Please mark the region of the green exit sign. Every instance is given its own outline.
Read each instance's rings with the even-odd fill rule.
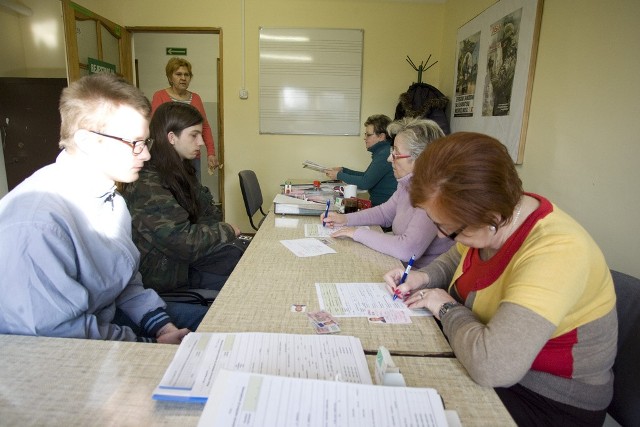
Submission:
[[[166,50],[166,55],[187,55],[187,48],[169,47],[167,47]]]

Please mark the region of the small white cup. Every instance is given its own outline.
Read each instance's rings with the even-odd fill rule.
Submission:
[[[346,198],[356,197],[357,193],[357,186],[355,185],[346,185],[340,187],[340,191],[343,193],[343,197]]]

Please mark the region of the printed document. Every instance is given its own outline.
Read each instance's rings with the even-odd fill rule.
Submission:
[[[409,426],[444,427],[448,426],[442,399],[436,390],[427,388],[401,387],[355,384],[340,382],[280,377],[225,370],[221,372],[215,381],[208,401],[201,416],[198,426],[251,426],[297,427],[302,425],[312,427],[377,426],[381,425],[399,427]]]
[[[401,310],[406,312],[411,316],[431,316],[431,313],[425,309],[419,309],[413,310],[408,308],[401,299],[393,300],[393,296],[387,291],[384,283],[316,283],[316,288],[320,306],[320,309],[327,311],[336,317],[370,317],[369,311],[372,309]]]
[[[330,168],[308,160],[303,161],[303,168],[307,168],[320,172],[324,173]]]
[[[220,368],[283,376],[333,380],[337,378],[341,381],[359,383],[371,384],[371,379],[364,353],[359,339],[350,336],[308,335],[265,333],[198,333],[192,332],[185,336],[159,385],[155,390],[152,397],[156,400],[170,400],[192,402],[205,402]]]
[[[280,241],[283,245],[297,256],[300,257],[306,257],[317,256],[326,254],[337,253],[336,251],[316,238],[302,238],[304,239],[286,240],[282,240]]]
[[[334,233],[344,227],[342,226],[334,226],[333,228],[328,226],[323,227],[323,224],[305,224],[305,237],[324,238],[330,237],[332,233]],[[355,228],[362,228],[369,229],[369,226],[359,226]]]

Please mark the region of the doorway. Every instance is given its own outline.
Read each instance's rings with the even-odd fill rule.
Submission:
[[[200,95],[203,101],[208,121],[211,127],[215,143],[215,151],[221,167],[210,174],[207,170],[205,149],[201,153],[202,184],[209,188],[215,200],[221,203],[224,199],[224,176],[223,172],[224,158],[224,141],[222,124],[221,63],[221,54],[222,38],[221,29],[211,28],[189,28],[130,27],[126,29],[131,33],[132,55],[134,62],[134,72],[133,81],[150,100],[156,91],[168,87],[165,69],[167,61],[174,56],[186,59],[192,64],[193,78],[188,89]]]

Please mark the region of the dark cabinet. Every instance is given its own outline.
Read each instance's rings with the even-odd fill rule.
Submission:
[[[41,167],[54,162],[60,150],[58,146],[60,130],[60,118],[58,108],[61,91],[67,84],[67,78],[0,78],[0,134],[4,156],[9,191]]]

